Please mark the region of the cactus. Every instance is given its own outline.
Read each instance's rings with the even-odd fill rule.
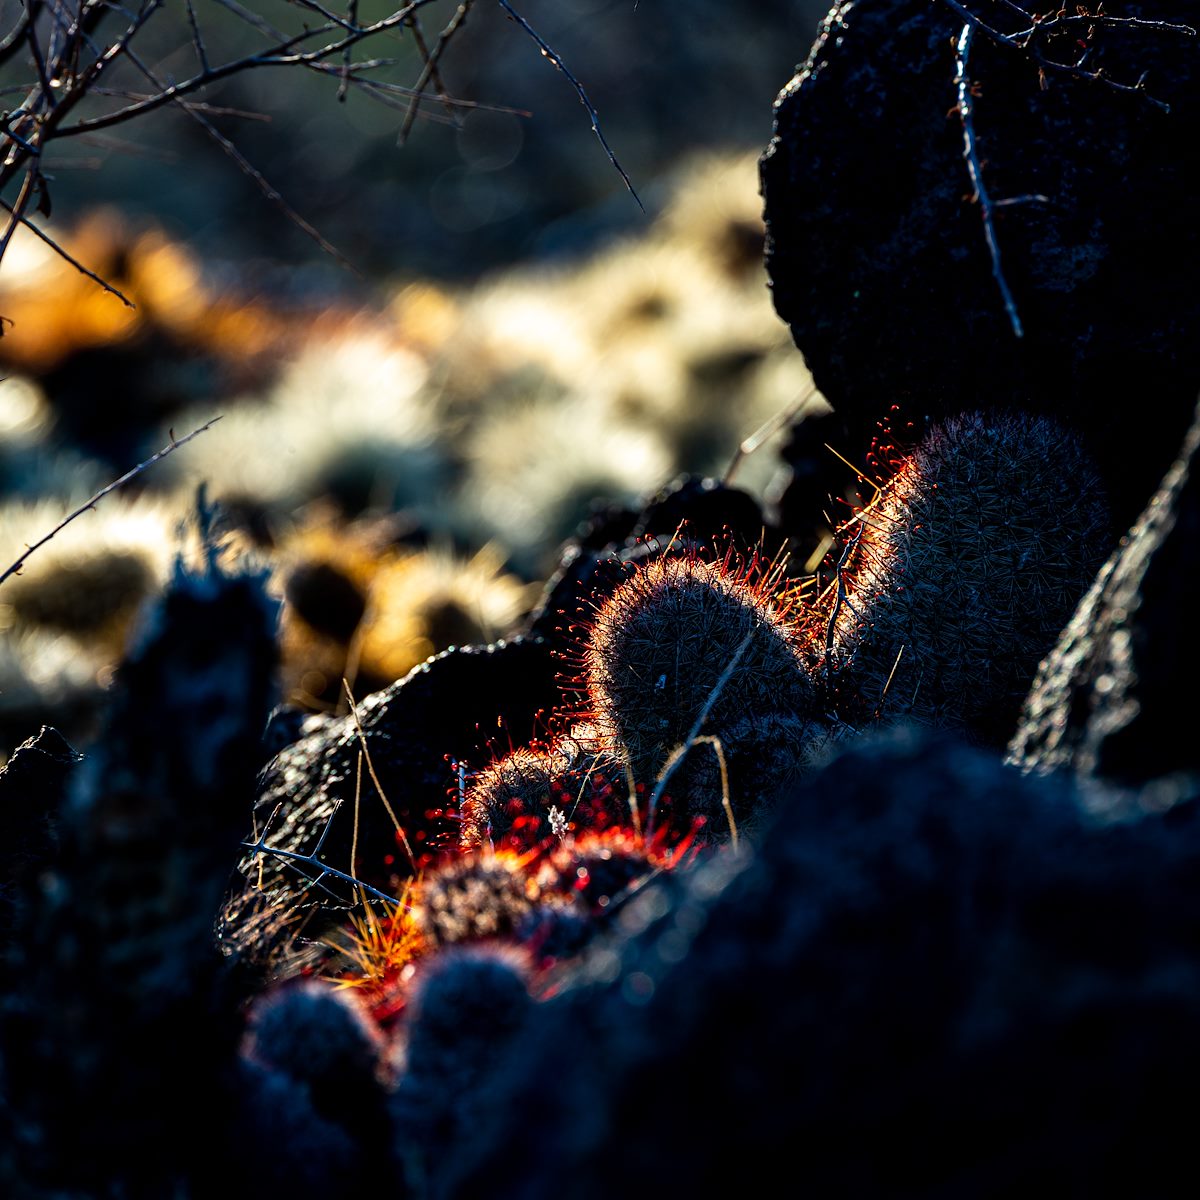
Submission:
[[[624,772],[620,761],[602,747],[596,748],[592,731],[580,727],[545,745],[521,747],[476,774],[462,801],[460,842],[464,849],[487,847],[528,850],[552,834],[550,812],[557,809],[565,828],[574,823],[589,829],[602,828],[628,816]]]
[[[489,1095],[505,1063],[509,1047],[525,1024],[533,1003],[527,986],[528,969],[519,951],[509,946],[453,948],[428,961],[418,974],[398,1056],[399,1083],[392,1104],[401,1159],[412,1195],[435,1195],[434,1182],[489,1109]]]
[[[554,849],[546,858],[538,871],[538,881],[543,893],[569,897],[580,910],[592,918],[601,917],[660,871],[676,864],[674,858],[654,841],[648,842],[626,830],[614,828],[602,833],[585,834]]]
[[[834,653],[827,667],[838,680],[839,703],[851,721],[905,716],[924,724],[956,727],[986,741],[1005,741],[1040,659],[1046,654],[1109,549],[1108,507],[1097,475],[1074,433],[1047,419],[1014,411],[960,416],[931,431],[867,507],[841,530],[843,565],[823,600]]]
[[[749,815],[783,779],[731,780],[732,798],[711,786],[711,750],[700,748],[677,771],[671,757],[695,734],[720,740],[722,754],[731,729],[752,727],[772,715],[795,721],[798,740],[803,741],[816,713],[817,692],[806,664],[800,627],[793,619],[798,609],[799,590],[784,586],[780,565],[764,566],[756,557],[743,564],[731,552],[716,561],[705,561],[696,549],[655,558],[638,568],[597,607],[583,656],[583,681],[594,724],[614,751],[626,759],[639,789],[644,793],[662,782],[665,770],[674,772],[670,785],[676,827],[684,829],[701,816],[714,837],[726,827],[725,809]],[[704,783],[691,783],[698,772]]]
[[[243,1054],[256,1062],[283,1073],[309,1088],[317,1111],[334,1118],[347,1097],[361,1090],[372,1091],[379,1083],[383,1036],[349,990],[311,979],[282,984],[260,995],[249,1010]]]
[[[531,911],[537,891],[518,860],[508,855],[483,852],[452,860],[424,875],[416,889],[413,910],[416,927],[432,949],[463,942],[484,939],[513,937],[518,926]]]
[[[397,1183],[399,1173],[392,1154],[392,1124],[385,1084],[384,1036],[352,992],[312,979],[290,981],[266,991],[251,1006],[242,1048],[238,1119],[247,1144],[272,1147],[264,1179],[294,1196],[320,1196],[331,1183],[352,1190],[371,1181]]]

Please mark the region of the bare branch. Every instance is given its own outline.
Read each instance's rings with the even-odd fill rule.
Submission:
[[[111,126],[172,103],[218,81],[252,69],[271,67],[284,67],[319,63],[368,38],[404,24],[413,13],[434,0],[410,0],[409,4],[377,22],[348,33],[314,50],[298,52],[295,48],[304,42],[331,33],[335,27],[328,24],[303,31],[283,39],[270,49],[241,57],[172,85],[156,96],[106,115],[77,122],[57,130],[58,136],[68,136]]]
[[[10,214],[10,219],[4,234],[0,240],[0,259],[2,259],[16,229],[25,220],[25,212],[32,198],[37,172],[36,167],[32,165],[27,168],[24,181],[20,192],[14,205],[10,207],[5,205]]]
[[[538,45],[542,53],[566,78],[575,90],[591,121],[592,130],[601,144],[613,166],[617,171],[641,210],[646,211],[629,177],[617,159],[600,128],[598,116],[583,87],[567,68],[559,56],[540,36],[512,7],[507,0],[498,0],[499,4],[509,15]]]
[[[324,878],[331,877],[345,882],[362,891],[393,906],[400,907],[400,901],[347,873],[329,865],[317,857],[332,821],[332,816],[322,833],[317,846],[311,854],[303,854],[268,845],[266,840],[271,821],[267,822],[258,838],[252,841],[245,841],[241,844],[250,851],[252,855],[267,854],[297,867],[306,866],[316,871],[316,877],[303,873],[310,884],[321,886],[328,892],[323,883]],[[330,893],[336,899],[341,899],[334,893]]]
[[[194,11],[192,0],[187,0],[186,5],[189,23],[192,35],[193,45],[202,70],[206,71],[210,69],[207,53]]]
[[[956,64],[957,108],[963,128],[964,144],[963,154],[974,190],[974,198],[979,204],[994,277],[1000,292],[1015,338],[1023,338],[1023,326],[1012,294],[1003,271],[999,246],[995,231],[992,202],[982,178],[982,167],[979,160],[973,121],[974,108],[971,84],[967,72],[970,51],[974,27],[969,23],[963,25],[958,41]]]
[[[449,107],[450,98],[438,70],[438,65],[451,39],[467,22],[467,15],[476,0],[463,0],[438,37],[437,42],[430,53],[425,54],[425,64],[414,86],[415,96],[396,140],[397,146],[406,143],[420,108],[421,98],[430,82],[437,89],[443,104]],[[417,42],[421,52],[425,52],[424,42]]]
[[[286,40],[287,35],[258,14],[246,8],[235,0],[216,0],[226,9],[259,31],[281,42]]]
[[[22,216],[18,219],[32,234],[38,238],[69,264],[104,290],[118,299],[130,309],[135,309],[136,305],[118,289],[81,263],[56,241],[35,224],[27,217]],[[11,214],[15,211],[7,202],[0,200],[0,206]]]
[[[981,31],[996,43],[1017,51],[1044,70],[1064,74],[1089,82],[1097,83],[1116,91],[1136,94],[1165,113],[1171,111],[1167,103],[1152,96],[1146,91],[1144,74],[1133,85],[1115,80],[1101,70],[1091,71],[1083,69],[1085,55],[1073,62],[1062,62],[1047,55],[1042,45],[1052,33],[1082,27],[1090,31],[1095,28],[1141,29],[1196,38],[1197,30],[1189,25],[1138,18],[1112,17],[1102,13],[1076,12],[1068,14],[1065,8],[1046,18],[1040,18],[1009,0],[1004,0],[1005,7],[1025,19],[1029,24],[1023,29],[1013,33],[1006,33],[983,20],[960,0],[942,0],[970,26]]]
[[[348,86],[352,61],[352,49],[346,49],[343,54],[343,77],[336,96],[339,102],[344,102],[348,93]],[[348,0],[348,21],[353,26],[357,26],[358,14],[358,0]]]
[[[246,158],[231,141],[219,132],[195,104],[177,99],[177,103],[235,163],[243,173],[255,183],[266,198],[280,209],[284,215],[316,242],[318,246],[353,273],[358,274],[357,270],[341,252],[324,238],[317,229],[296,212],[284,198]],[[129,58],[148,80],[156,87],[164,86],[131,48],[128,52]]]
[[[0,66],[14,54],[18,52],[26,36],[27,30],[33,26],[41,6],[41,0],[30,0],[13,29],[0,42]]]

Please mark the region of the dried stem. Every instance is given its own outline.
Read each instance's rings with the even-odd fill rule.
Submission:
[[[646,840],[650,838],[653,831],[656,808],[674,771],[687,752],[696,742],[704,724],[726,685],[732,677],[751,642],[755,632],[752,628],[743,639],[731,657],[699,711],[687,736],[668,760],[659,774],[649,800],[645,833]]]
[[[994,277],[998,286],[1014,336],[1019,339],[1023,337],[1024,331],[1014,298],[1003,271],[999,245],[995,229],[992,201],[983,180],[982,166],[979,159],[974,124],[974,111],[972,87],[967,71],[974,26],[968,23],[963,26],[957,43],[956,62],[957,109],[962,123],[964,142],[963,154],[974,190],[974,198],[979,204]]]
[[[183,437],[176,440],[172,434],[170,443],[97,492],[86,502],[67,516],[47,534],[35,543],[27,547],[24,553],[0,575],[0,585],[12,575],[17,574],[30,556],[85,512],[92,510],[99,501],[131,480],[148,468],[212,427],[220,419],[218,415]]]

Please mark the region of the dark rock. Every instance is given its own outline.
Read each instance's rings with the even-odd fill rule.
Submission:
[[[1133,529],[1105,565],[1037,675],[1009,750],[1010,761],[1030,771],[1072,766],[1079,773],[1133,786],[1174,772],[1200,772],[1200,749],[1195,734],[1192,706],[1180,698],[1200,673],[1200,565],[1200,411],[1178,458]]]
[[[651,537],[670,539],[677,535],[702,543],[732,538],[742,548],[754,546],[771,538],[773,533],[758,502],[747,492],[714,479],[697,476],[682,476],[650,498],[639,516],[630,536],[630,541]],[[767,547],[767,554],[778,548],[779,537],[775,535],[774,544]]]
[[[333,720],[328,714],[311,712],[299,707],[279,704],[270,714],[263,736],[262,745],[264,765],[289,746],[309,735],[321,730]]]
[[[1200,386],[1200,297],[1193,284],[1200,262],[1195,132],[1200,113],[1200,56],[1195,38],[1159,29],[1089,26],[1084,18],[1039,42],[1049,60],[1073,61],[1087,42],[1089,68],[1130,86],[1145,75],[1145,96],[1039,69],[1023,54],[975,31],[967,72],[975,84],[974,125],[985,185],[995,202],[1041,195],[1047,200],[994,208],[996,238],[1025,337],[1016,339],[998,287],[963,154],[963,128],[956,111],[955,44],[964,22],[949,6],[917,0],[843,0],[829,14],[808,59],[777,101],[775,133],[762,163],[770,274],[777,311],[788,323],[820,389],[859,438],[841,451],[857,462],[887,407],[898,403],[905,420],[940,420],[961,410],[1014,403],[1076,425],[1099,463],[1122,528],[1132,522],[1171,460]],[[1194,23],[1195,6],[1182,0],[1147,0],[1106,6],[1108,15]],[[1003,30],[1016,32],[1024,20],[1009,8],[972,6]],[[1166,114],[1148,96],[1171,105]]]
[[[1096,824],[1081,814],[1067,781],[1021,776],[988,753],[903,731],[862,743],[795,790],[753,856],[718,856],[697,870],[664,876],[629,902],[619,921],[625,937],[593,951],[574,989],[549,1002],[524,1044],[524,1063],[451,1173],[445,1194],[456,1197],[556,1196],[569,1178],[574,1197],[688,1195],[785,1175],[797,1195],[1005,1197],[1051,1184],[1074,1194],[1186,1194],[1188,1110],[1179,1093],[1200,1065],[1200,1039],[1193,1017],[1200,990],[1194,951],[1200,908],[1191,880],[1200,861],[1200,800],[1133,824]]]
[[[829,520],[839,520],[836,499],[847,492],[847,469],[844,463],[831,453],[827,446],[844,447],[850,452],[861,440],[838,413],[829,410],[810,414],[791,425],[780,454],[789,468],[785,483],[773,506],[779,526],[807,556],[814,552],[829,528]]]
[[[0,772],[0,820],[3,824],[3,836],[0,840],[0,947],[5,946],[18,908],[38,869],[49,866],[57,848],[56,823],[73,771],[82,758],[54,727],[42,726],[38,733],[18,746]]]
[[[378,780],[418,862],[458,842],[454,813],[457,784],[454,762],[480,767],[496,755],[495,744],[503,743],[503,750],[530,741],[540,719],[558,703],[557,666],[546,643],[539,638],[519,638],[493,645],[454,648],[432,658],[395,684],[358,702],[357,710],[364,737],[360,738],[353,716],[338,719],[283,750],[262,772],[254,819],[260,833],[271,816],[267,844],[292,853],[312,854],[324,833],[321,859],[340,870],[350,871],[355,822],[353,813],[363,738]],[[360,880],[393,889],[415,871],[364,762],[362,769],[354,872]],[[300,872],[267,854],[247,858],[242,870],[256,878],[261,865],[265,887],[297,900],[306,889]],[[347,810],[334,818],[343,803]]]
[[[59,821],[60,852],[18,929],[16,967],[24,986],[7,1001],[1,1025],[6,1091],[17,1118],[25,1175],[55,1194],[128,1195],[203,1194],[226,1109],[238,1038],[237,1004],[212,929],[252,804],[261,732],[274,697],[278,605],[265,592],[265,574],[229,572],[219,565],[202,518],[203,562],[193,570],[182,565],[119,669],[101,734],[73,775]]]

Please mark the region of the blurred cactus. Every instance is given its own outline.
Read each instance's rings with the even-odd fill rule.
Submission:
[[[285,1074],[308,1091],[317,1112],[344,1124],[356,1101],[382,1091],[384,1037],[350,991],[315,979],[282,984],[258,997],[249,1010],[243,1055]]]
[[[198,565],[177,564],[173,581],[118,673],[103,732],[73,776],[62,810],[58,861],[42,878],[18,934],[17,969],[26,984],[4,1019],[4,1065],[11,1103],[18,1114],[26,1176],[51,1188],[121,1190],[130,1195],[168,1194],[216,1169],[223,1137],[224,1099],[236,1053],[236,998],[214,942],[213,926],[253,801],[259,738],[273,699],[276,605],[266,597],[262,575],[222,567],[209,537],[212,514],[201,507]],[[177,1112],[186,1103],[193,1117],[180,1122]]]
[[[270,1145],[271,1151],[256,1184],[270,1183],[292,1196],[309,1197],[375,1184],[395,1186],[399,1179],[392,1148],[392,1125],[387,1103],[384,1036],[352,992],[312,979],[283,983],[260,996],[250,1008],[240,1064],[239,1131],[249,1144]]]
[[[499,1076],[510,1045],[526,1023],[533,1004],[529,991],[528,969],[520,953],[509,947],[452,948],[424,964],[419,973],[398,1056],[399,1082],[392,1105],[406,1178],[413,1195],[432,1195],[447,1158],[489,1108],[488,1081]]]

